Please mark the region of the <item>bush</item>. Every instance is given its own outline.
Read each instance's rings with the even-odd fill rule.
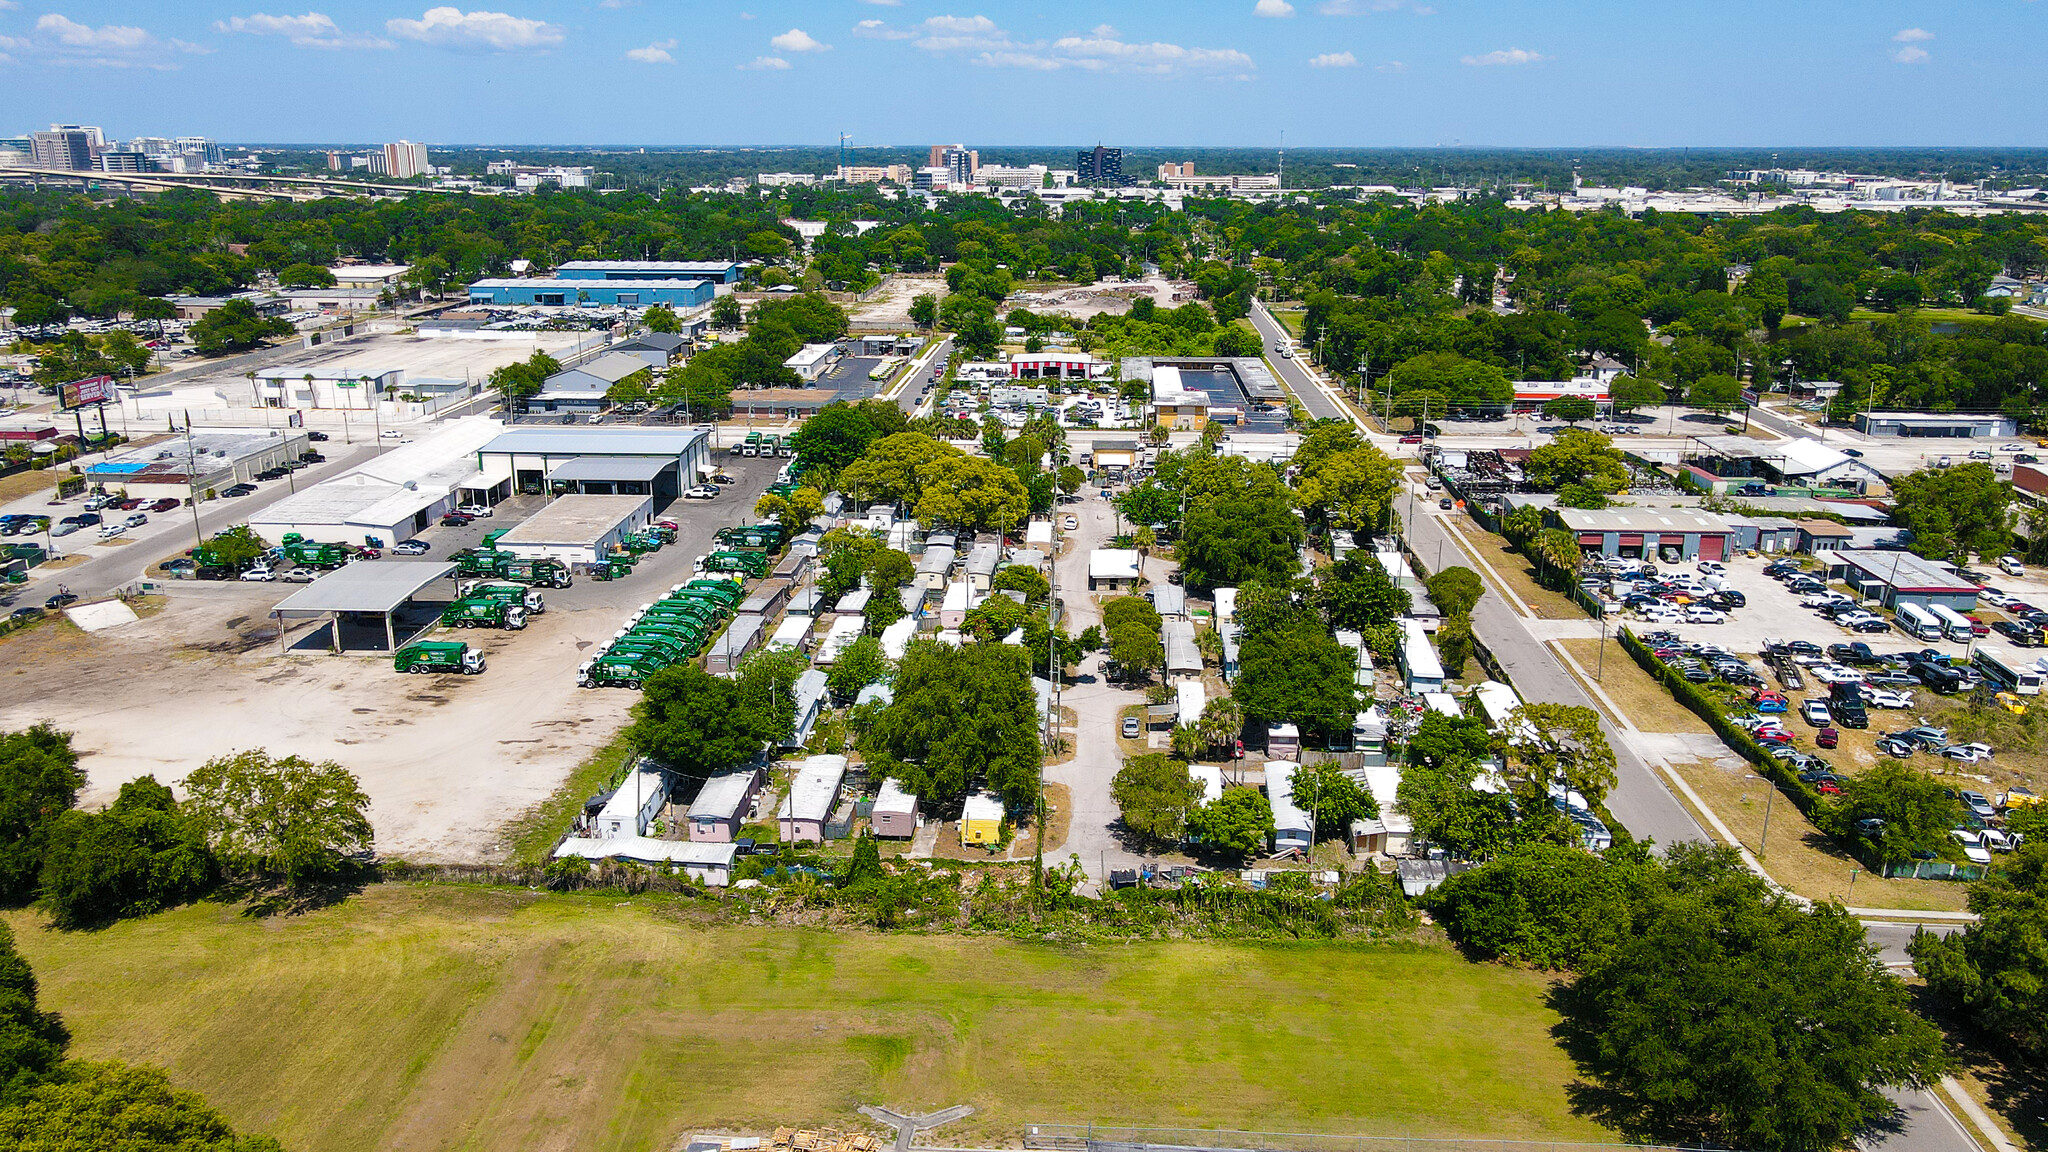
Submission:
[[[1514,849],[1483,866],[1451,877],[1427,897],[1427,906],[1456,941],[1485,957],[1550,969],[1571,969],[1615,943],[1627,919],[1627,891],[1616,867],[1579,849],[1548,844],[1527,844]]]

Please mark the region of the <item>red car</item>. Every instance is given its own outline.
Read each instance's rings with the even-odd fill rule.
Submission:
[[[142,507],[144,501],[139,498],[131,498],[120,501],[116,506],[117,508],[124,511],[135,511]]]
[[[1418,434],[1411,434],[1400,437],[1399,443],[1404,445],[1415,444],[1420,444],[1424,442],[1424,438]]]
[[[1982,637],[1990,635],[1990,628],[1988,624],[1973,614],[1964,614],[1964,619],[1968,621],[1973,635]]]
[[[171,511],[181,506],[181,501],[174,498],[162,498],[155,501],[148,506],[148,512],[159,513]]]
[[[1816,733],[1816,742],[1819,747],[1832,749],[1838,747],[1839,741],[1839,731],[1832,727],[1824,727]]]
[[[1833,780],[1821,780],[1814,784],[1816,792],[1826,795],[1842,795],[1842,790]]]

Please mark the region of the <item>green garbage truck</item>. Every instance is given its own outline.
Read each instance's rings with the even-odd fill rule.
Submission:
[[[540,590],[516,583],[495,583],[479,580],[463,581],[456,586],[461,599],[483,597],[500,600],[523,607],[529,616],[542,614],[547,610],[544,599]]]
[[[648,654],[608,654],[583,664],[578,671],[578,684],[586,688],[607,687],[622,687],[637,690],[648,676],[668,666],[670,662],[656,655]]]
[[[729,607],[735,607],[746,598],[744,589],[737,583],[729,579],[710,578],[706,579],[694,579],[680,586],[677,591],[699,592],[713,597]]]
[[[337,568],[347,563],[353,554],[353,550],[344,545],[307,540],[300,533],[286,533],[282,539],[280,549],[284,558],[297,565],[315,568]]]
[[[604,562],[593,567],[590,574],[593,579],[599,581],[608,581],[620,579],[630,575],[633,570],[633,558],[625,555],[607,557]]]
[[[464,549],[451,554],[450,559],[457,564],[457,576],[503,578],[507,566],[519,559],[509,552],[479,549]]]
[[[424,674],[445,672],[472,675],[485,672],[486,664],[483,652],[460,642],[423,641],[400,647],[393,657],[394,670],[401,673]]]
[[[454,602],[445,609],[439,621],[445,626],[472,628],[484,627],[517,630],[523,629],[527,622],[526,610],[520,606],[485,597],[472,597]]]
[[[558,589],[571,587],[572,576],[566,564],[561,561],[549,558],[521,559],[515,557],[510,559],[502,565],[496,575],[522,584],[553,587]]]
[[[719,551],[711,554],[704,559],[701,570],[707,572],[734,572],[758,579],[766,576],[770,566],[768,556],[761,552]]]
[[[626,534],[621,541],[629,552],[639,554],[659,551],[664,544],[658,535],[646,532]]]

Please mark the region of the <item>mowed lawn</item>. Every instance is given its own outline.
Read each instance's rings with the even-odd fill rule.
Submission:
[[[53,933],[28,912],[7,916],[40,977],[45,1006],[63,1013],[79,1056],[161,1064],[248,1130],[271,1133],[298,1152],[380,1149],[659,1149],[692,1129],[766,1130],[780,1124],[872,1127],[853,1111],[864,1101],[922,1110],[967,1101],[979,1111],[945,1138],[1013,1144],[1026,1123],[1087,1122],[1392,1134],[1608,1140],[1611,1134],[1570,1114],[1563,1091],[1571,1069],[1551,1038],[1544,980],[1423,945],[1160,943],[1058,947],[987,938],[684,925],[662,899],[548,895],[515,890],[390,885],[311,915],[257,920],[217,904],[188,908],[94,933]]]

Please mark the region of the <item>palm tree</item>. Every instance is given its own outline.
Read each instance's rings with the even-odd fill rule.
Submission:
[[[1150,525],[1139,525],[1133,535],[1133,542],[1141,554],[1141,559],[1149,557],[1149,552],[1157,543],[1156,533]]]

